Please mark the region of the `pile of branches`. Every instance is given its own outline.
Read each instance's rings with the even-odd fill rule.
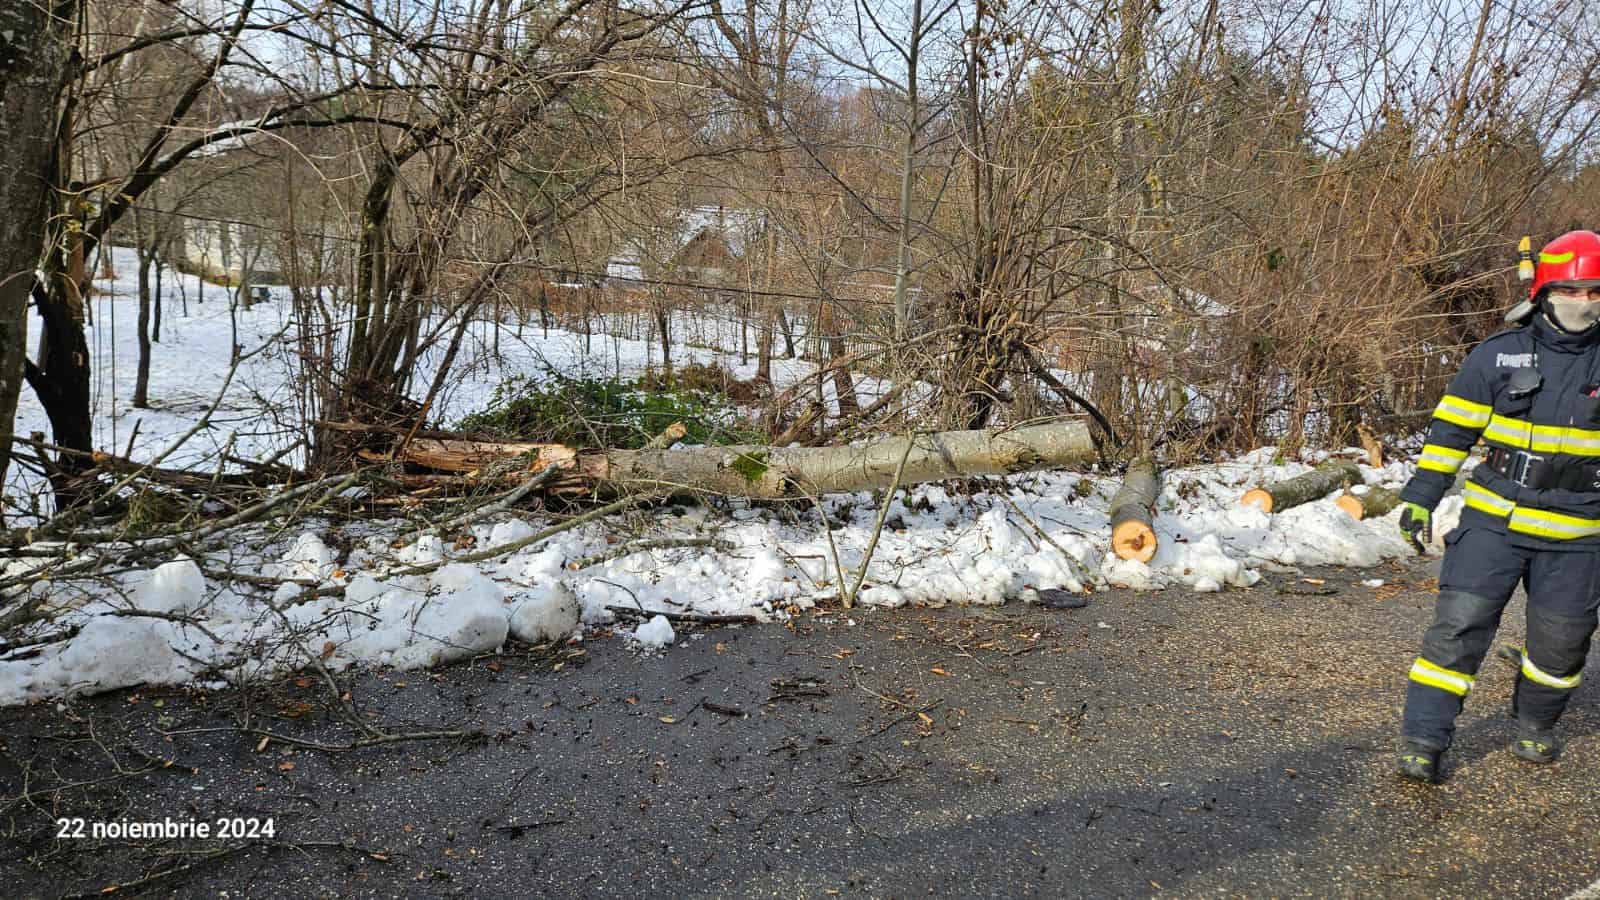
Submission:
[[[181,553],[197,559],[225,540],[230,531],[277,516],[300,517],[316,512],[350,512],[355,489],[382,483],[377,470],[349,472],[321,479],[266,463],[238,461],[245,471],[207,474],[138,463],[123,457],[95,452],[89,465],[74,474],[74,501],[36,524],[0,531],[0,561],[7,563],[0,579],[0,637],[43,618],[46,600],[72,581],[99,578]],[[31,467],[52,467],[46,452],[60,450],[33,440],[23,440],[13,457]]]

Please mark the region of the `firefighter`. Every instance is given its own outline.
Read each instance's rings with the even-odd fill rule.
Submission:
[[[1553,730],[1580,678],[1600,607],[1600,285],[1600,235],[1581,229],[1552,240],[1538,255],[1528,303],[1513,311],[1520,324],[1491,336],[1469,354],[1437,406],[1416,474],[1402,492],[1401,532],[1418,547],[1431,538],[1431,513],[1480,438],[1489,449],[1463,486],[1464,505],[1458,526],[1447,534],[1434,619],[1409,674],[1398,764],[1402,776],[1429,783],[1439,781],[1441,756],[1450,746],[1457,718],[1514,589],[1523,583],[1527,596],[1526,647],[1508,652],[1519,665],[1511,708],[1519,726],[1512,753],[1533,763],[1553,763],[1561,749]]]

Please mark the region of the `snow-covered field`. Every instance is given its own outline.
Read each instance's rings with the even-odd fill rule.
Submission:
[[[617,617],[608,606],[652,613],[747,614],[774,621],[838,599],[841,577],[853,584],[878,518],[877,498],[865,493],[824,498],[832,542],[816,510],[744,504],[656,508],[582,526],[481,562],[453,562],[467,554],[528,539],[551,522],[508,515],[471,526],[469,535],[431,533],[402,521],[341,526],[304,521],[288,532],[257,526],[199,560],[175,558],[90,585],[40,586],[63,611],[45,630],[80,627],[75,636],[28,653],[0,653],[0,705],[146,683],[223,683],[305,667],[313,659],[336,671],[356,664],[415,668],[497,650],[511,637],[530,642],[615,633],[645,649],[667,648],[679,639],[665,618]],[[1155,524],[1161,547],[1150,564],[1110,556],[1108,506],[1117,481],[1090,473],[1053,472],[994,479],[973,493],[934,483],[913,488],[894,499],[858,599],[864,607],[1029,602],[1039,589],[1182,586],[1202,595],[1254,583],[1265,568],[1329,564],[1368,566],[1412,551],[1397,534],[1396,516],[1356,523],[1326,499],[1273,515],[1238,504],[1245,489],[1305,472],[1317,458],[1277,463],[1267,447],[1235,460],[1167,472]],[[174,275],[168,274],[169,315],[152,378],[153,411],[128,410],[135,364],[133,260],[119,256],[114,298],[97,300],[99,444],[121,450],[139,420],[133,456],[147,459],[194,423],[226,376],[233,330],[220,288],[202,308],[192,305],[198,285],[188,281],[192,317],[178,318]],[[527,328],[521,342],[501,338],[501,360],[488,359],[481,345],[446,400],[444,421],[481,406],[503,375],[517,372],[642,370],[648,358],[644,342],[595,338],[607,352],[586,358],[580,335]],[[274,347],[245,363],[212,428],[168,464],[198,463],[232,442],[237,455],[265,455],[293,440],[288,429],[262,413],[269,404],[290,402],[290,348]],[[286,326],[287,306],[272,302],[238,316],[239,343],[249,352]],[[262,586],[227,584],[204,573],[226,569],[336,589],[308,599],[301,583]],[[1366,483],[1398,488],[1413,471],[1409,463],[1362,469]],[[701,544],[617,554],[638,538],[699,540]],[[43,412],[25,395],[17,431],[45,430]],[[1452,528],[1461,501],[1451,497],[1436,513],[1435,535]],[[805,375],[807,364],[787,361],[775,374],[781,380]],[[754,369],[722,356],[717,360],[744,378]],[[688,347],[684,356],[708,362],[714,351]],[[38,560],[8,562],[6,575],[25,571]],[[407,575],[397,569],[431,565],[433,571]]]
[[[295,442],[299,436],[287,414],[295,410],[298,349],[293,342],[287,288],[272,288],[274,300],[231,313],[227,289],[205,284],[203,304],[199,302],[201,281],[168,269],[163,277],[164,311],[160,342],[153,350],[149,393],[152,409],[131,408],[137,369],[137,265],[132,251],[116,247],[113,251],[115,279],[96,281],[88,343],[94,363],[93,383],[95,446],[122,453],[133,436],[132,458],[145,460],[159,452],[197,421],[227,379],[235,343],[244,358],[210,426],[167,459],[166,465],[212,464],[231,439],[233,455],[260,460]],[[492,354],[489,323],[475,324],[430,418],[448,423],[488,405],[496,387],[509,375],[539,376],[543,373],[637,376],[660,361],[658,345],[596,333],[587,341],[581,333],[552,329],[545,338],[537,322],[501,328],[497,356]],[[743,380],[754,376],[756,361],[708,350],[708,344],[736,345],[738,331],[723,318],[697,320],[680,319],[675,325],[674,363],[717,362]],[[19,402],[15,433],[49,432],[48,421],[35,396],[25,388]],[[772,378],[783,385],[813,370],[812,364],[792,359],[774,359]],[[435,374],[441,352],[425,353],[413,376],[416,394],[424,393]],[[874,398],[875,381],[862,383],[862,400]],[[181,316],[185,295],[189,316]]]

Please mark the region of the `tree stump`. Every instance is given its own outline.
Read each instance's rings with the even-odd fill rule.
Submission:
[[[1321,498],[1343,487],[1363,482],[1357,463],[1349,460],[1329,460],[1309,472],[1266,487],[1256,488],[1246,492],[1240,501],[1244,505],[1254,505],[1269,513],[1279,512]]]
[[[1336,500],[1336,505],[1357,521],[1384,516],[1401,503],[1398,493],[1376,486],[1367,486],[1365,491],[1357,493],[1353,490],[1347,492]]]
[[[1160,474],[1153,460],[1142,458],[1134,462],[1129,468],[1111,503],[1112,549],[1117,557],[1147,562],[1153,557],[1159,545],[1153,527],[1153,509],[1161,489]]]

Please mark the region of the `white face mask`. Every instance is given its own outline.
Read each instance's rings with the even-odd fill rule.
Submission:
[[[1563,299],[1552,296],[1548,298],[1554,320],[1564,330],[1574,333],[1580,333],[1600,322],[1600,301]]]

